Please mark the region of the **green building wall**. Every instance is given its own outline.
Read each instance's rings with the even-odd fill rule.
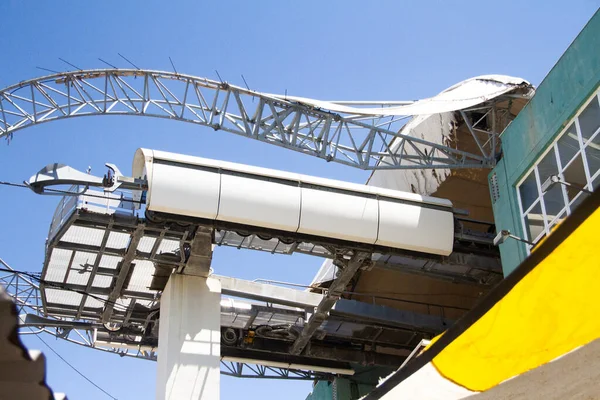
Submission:
[[[306,398],[306,400],[357,400],[371,392],[375,388],[376,384],[369,384],[354,382],[349,379],[337,377],[334,382],[322,381],[317,382],[312,391]]]
[[[539,86],[534,96],[501,135],[503,156],[489,176],[491,189],[493,174],[497,179],[499,197],[492,205],[497,229],[507,229],[519,237],[525,237],[520,219],[516,185],[534,164],[545,150],[574,116],[577,111],[598,87],[600,82],[600,11],[597,11]],[[525,244],[514,240],[507,240],[500,248],[503,270],[505,276],[512,272],[526,257]]]

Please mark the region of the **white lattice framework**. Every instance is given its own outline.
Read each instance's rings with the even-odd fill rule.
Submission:
[[[188,122],[236,134],[324,159],[367,170],[382,169],[456,168],[490,168],[494,163],[492,152],[471,153],[459,150],[451,146],[397,133],[407,117],[353,115],[336,113],[304,105],[281,96],[270,95],[210,79],[169,72],[129,69],[104,69],[65,72],[24,81],[0,91],[0,137],[12,138],[14,132],[27,127],[64,118],[98,115],[130,115],[155,117]],[[486,144],[494,149],[498,134],[491,132]]]

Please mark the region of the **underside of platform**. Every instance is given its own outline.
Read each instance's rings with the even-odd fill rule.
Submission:
[[[40,290],[46,317],[84,321],[94,333],[93,346],[155,360],[160,322],[160,297],[172,273],[206,276],[212,255],[212,246],[224,245],[283,254],[301,253],[326,257],[343,264],[355,254],[372,254],[365,264],[356,265],[357,274],[347,268],[343,282],[315,286],[310,292],[221,277],[223,299],[221,303],[221,355],[223,361],[292,366],[297,370],[311,370],[310,374],[297,377],[309,379],[333,373],[351,373],[353,365],[374,365],[393,368],[399,365],[421,339],[429,338],[442,331],[459,315],[470,307],[476,297],[456,304],[451,293],[447,299],[431,299],[426,296],[386,300],[385,289],[377,296],[353,296],[353,282],[365,267],[396,276],[408,273],[415,278],[462,291],[466,288],[474,293],[482,291],[501,278],[497,255],[486,235],[472,236],[476,239],[467,243],[457,239],[457,251],[448,257],[371,247],[361,244],[270,231],[250,230],[245,226],[204,224],[202,220],[183,219],[165,214],[153,213],[140,217],[127,200],[113,195],[109,200],[96,198],[89,190],[88,195],[64,198],[57,209],[50,231]]]

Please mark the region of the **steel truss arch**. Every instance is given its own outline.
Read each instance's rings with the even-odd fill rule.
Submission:
[[[106,115],[125,115],[144,116],[182,121],[232,133],[320,158],[366,170],[387,169],[461,168],[488,168],[494,165],[494,154],[465,152],[449,146],[398,133],[405,121],[405,117],[340,114],[302,104],[283,97],[261,93],[227,83],[189,75],[160,71],[128,69],[97,69],[64,72],[24,81],[0,90],[0,137],[12,138],[14,132],[37,124],[79,116]],[[497,134],[491,131],[488,142],[495,142]]]

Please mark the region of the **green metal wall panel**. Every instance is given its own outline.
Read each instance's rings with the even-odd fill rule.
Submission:
[[[346,378],[339,377],[335,378],[335,382],[321,381],[317,382],[313,389],[312,394],[311,392],[305,400],[356,400],[364,396],[369,393],[375,388],[378,376],[374,376],[376,380],[371,384],[354,382],[353,380]]]
[[[524,236],[520,221],[516,187],[518,182],[539,158],[544,151],[573,117],[581,106],[600,85],[600,11],[597,11],[539,86],[534,96],[502,134],[502,143],[503,157],[489,176],[496,174],[498,181],[499,199],[492,205],[497,229],[507,229],[519,236]],[[509,239],[499,247],[505,276],[514,270],[526,256],[524,244]]]
[[[499,197],[493,205],[494,217],[497,229],[507,229],[516,235],[522,237],[523,234],[519,220],[519,208],[516,195],[511,196],[511,192],[514,191],[514,187],[509,184],[506,172],[506,166],[504,160],[500,160],[492,174],[496,174],[498,186]],[[508,275],[526,256],[526,250],[523,243],[513,240],[509,240],[500,246],[501,256],[504,275]],[[513,267],[508,270],[507,267]]]
[[[333,396],[332,387],[332,383],[327,381],[320,381],[315,384],[311,393],[307,396],[306,400],[332,400]]]

